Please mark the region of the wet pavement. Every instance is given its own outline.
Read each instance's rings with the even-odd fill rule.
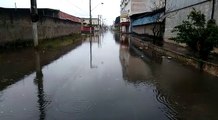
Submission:
[[[191,120],[217,120],[218,92],[218,78],[186,66],[170,59],[166,56],[161,56],[156,53],[145,55],[129,44],[130,38],[109,32],[98,35],[95,35],[92,39],[88,38],[76,47],[63,48],[62,50],[52,51],[37,52],[31,49],[14,52],[0,53],[0,80],[0,119],[3,120],[68,120],[145,120],[178,120],[182,119]]]

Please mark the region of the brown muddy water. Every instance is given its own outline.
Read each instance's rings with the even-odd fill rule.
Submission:
[[[143,54],[135,48],[129,42],[130,38],[109,32],[95,35],[92,39],[88,38],[84,41],[76,46],[65,47],[61,49],[48,51],[35,51],[32,49],[27,49],[10,52],[0,53],[0,120],[93,120],[178,120],[182,119],[189,120],[217,120],[218,107],[218,78],[186,66],[171,59],[166,56],[162,56],[155,53],[149,54]]]

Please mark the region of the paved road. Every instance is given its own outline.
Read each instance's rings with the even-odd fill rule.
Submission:
[[[55,120],[157,120],[180,119],[190,119],[198,120],[211,119],[218,119],[217,115],[218,111],[216,106],[218,106],[218,79],[214,77],[183,65],[163,56],[160,56],[154,59],[148,56],[142,54],[137,50],[128,45],[129,38],[124,36],[122,37],[118,34],[114,34],[111,32],[107,32],[93,37],[91,43],[89,38],[77,47],[64,54],[59,58],[43,66],[41,60],[43,59],[41,53],[36,53],[34,57],[36,62],[34,64],[26,62],[27,63],[20,62],[21,66],[28,66],[33,65],[37,72],[33,72],[29,71],[24,77],[17,80],[9,85],[1,85],[0,98],[0,119],[3,120]],[[0,68],[2,74],[10,74],[6,72]],[[29,57],[22,56],[22,59],[26,58],[27,62]]]

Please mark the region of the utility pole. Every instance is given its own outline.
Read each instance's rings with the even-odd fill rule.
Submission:
[[[216,0],[212,0],[212,8],[211,19],[214,19],[214,15],[215,9]]]
[[[91,10],[92,12],[91,5],[91,0],[89,0],[89,4],[90,14],[90,21],[89,19],[90,25],[90,34],[92,34],[92,17]]]
[[[32,26],[32,30],[34,43],[34,47],[38,47],[38,35],[37,22],[39,19],[38,13],[36,0],[31,0],[31,14]]]
[[[98,31],[100,31],[100,23],[99,25],[100,20],[99,19],[100,19],[100,15],[98,15],[98,27]]]

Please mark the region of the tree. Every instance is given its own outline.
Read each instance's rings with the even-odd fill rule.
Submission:
[[[155,24],[153,26],[152,30],[154,38],[153,39],[153,43],[156,44],[157,42],[157,38],[159,42],[162,39],[164,31],[164,27],[165,27],[163,22],[164,22],[165,17],[166,17],[164,13],[161,13],[161,11],[165,11],[165,0],[154,0],[150,2],[152,3],[151,8],[152,12],[156,13],[156,15],[153,15],[153,19],[155,19]],[[156,11],[160,11],[159,13]]]
[[[212,19],[207,22],[206,23],[205,15],[200,12],[202,11],[196,11],[194,8],[187,17],[188,17],[188,20],[183,21],[182,24],[175,27],[172,32],[176,32],[177,34],[177,36],[171,39],[179,43],[185,43],[194,51],[198,53],[198,57],[201,59],[206,60],[211,51],[213,50],[214,46],[218,44],[218,27],[216,24],[215,20]]]
[[[166,2],[166,0],[152,0],[151,3],[151,8],[152,12],[161,11],[162,8],[164,11],[163,13],[159,12],[162,14],[157,14],[154,16],[153,16],[155,20],[155,23],[152,29],[153,35],[154,36],[153,43],[156,44],[158,42],[162,42],[165,29],[165,20],[166,18],[170,18],[174,16],[174,15],[178,13],[176,12],[171,13],[171,11],[173,11],[176,6],[172,4],[169,3],[171,2]]]

